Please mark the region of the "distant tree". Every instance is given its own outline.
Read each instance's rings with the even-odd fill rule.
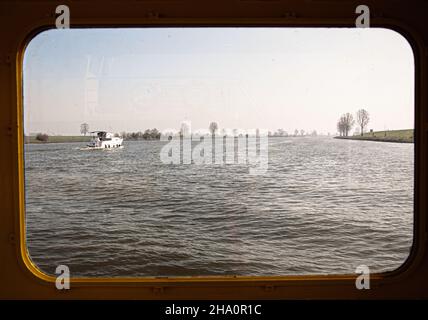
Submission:
[[[294,135],[295,136],[297,136],[299,133],[300,132],[296,129],[295,128]]]
[[[143,139],[144,134],[140,131],[139,132],[135,132],[129,133],[126,134],[127,139],[134,140],[138,140]]]
[[[344,128],[343,123],[341,117],[337,123],[337,129],[339,133],[340,136],[344,136]]]
[[[355,123],[354,119],[352,115],[353,114],[347,113],[344,115],[345,133],[347,137],[348,135]]]
[[[40,133],[36,135],[36,140],[40,141],[41,142],[47,142],[49,137],[47,134],[44,134]]]
[[[300,132],[301,136],[304,136],[305,132],[305,130],[301,129]]]
[[[358,109],[356,116],[358,125],[360,126],[360,133],[362,137],[364,133],[364,129],[367,125],[369,121],[369,113],[364,109],[360,109],[359,111]]]
[[[288,136],[288,132],[283,129],[278,129],[274,134],[274,136],[281,137],[286,137]]]
[[[122,132],[121,135],[125,140],[160,140],[161,136],[161,132],[160,132],[155,128],[151,129],[147,129],[143,132],[139,131],[140,132],[132,132],[128,133],[126,132]],[[168,133],[164,135],[168,136],[171,135],[171,136],[175,135],[172,133]]]
[[[161,135],[161,133],[155,128],[154,128],[150,130],[150,135],[151,139],[155,140],[159,140]]]
[[[218,129],[218,124],[215,122],[211,122],[209,126],[209,130],[211,134],[211,135],[215,135],[215,134]]]
[[[89,131],[89,125],[87,123],[83,123],[82,125],[81,123],[80,129],[80,133],[84,135],[85,137],[86,135]]]
[[[311,136],[317,136],[318,135],[316,130],[314,130],[311,132]]]
[[[355,123],[355,122],[352,115],[353,114],[347,113],[341,116],[337,124],[337,128],[339,132],[340,136],[348,136],[348,135],[352,128]]]
[[[280,128],[281,129],[278,129],[274,135],[277,136],[281,137],[286,136],[286,131],[285,133],[284,129]]]
[[[150,129],[146,129],[143,134],[142,137],[144,140],[149,140],[150,138]]]

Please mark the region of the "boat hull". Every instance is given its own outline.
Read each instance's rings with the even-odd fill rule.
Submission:
[[[115,137],[109,140],[102,140],[96,139],[92,140],[88,145],[87,143],[87,147],[93,149],[111,149],[122,148],[123,146],[123,138]]]

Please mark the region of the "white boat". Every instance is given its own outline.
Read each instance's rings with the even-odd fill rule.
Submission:
[[[122,137],[118,137],[111,133],[103,131],[92,131],[94,132],[90,132],[92,136],[92,137],[91,141],[87,144],[87,147],[91,149],[108,149],[119,148],[123,147],[123,139]]]

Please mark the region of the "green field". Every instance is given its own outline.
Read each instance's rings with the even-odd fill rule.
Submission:
[[[35,136],[27,136],[23,139],[25,143],[60,143],[81,142],[89,142],[91,138],[90,136],[50,136],[48,137],[48,141],[44,142],[38,141]]]
[[[404,130],[389,130],[385,131],[367,132],[363,136],[359,135],[344,137],[334,137],[336,138],[356,140],[367,140],[372,141],[391,142],[414,143],[414,129],[406,129]]]

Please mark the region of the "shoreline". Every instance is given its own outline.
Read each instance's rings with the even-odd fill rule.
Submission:
[[[358,135],[348,136],[330,136],[335,139],[350,140],[357,140],[368,141],[381,142],[404,143],[414,143],[413,133],[413,129],[408,129],[402,130],[381,131],[365,133],[363,136]],[[43,144],[66,143],[81,143],[90,142],[91,136],[49,136],[48,141],[41,141],[37,140],[35,136],[24,136],[24,144]],[[158,141],[158,139],[130,139],[125,141]],[[271,136],[268,138],[288,138],[286,137],[281,137]],[[321,137],[329,137],[327,136],[318,136]],[[293,138],[295,136],[287,136]]]
[[[63,143],[71,143],[86,142],[90,142],[91,137],[87,136],[49,136],[48,140],[46,141],[41,141],[37,140],[35,136],[24,136],[24,144],[42,144]]]
[[[353,140],[358,140],[369,141],[382,142],[405,143],[414,143],[414,129],[407,129],[405,130],[401,130],[381,131],[365,133],[363,136],[359,135],[349,136],[335,136],[334,139]]]
[[[50,136],[48,141],[40,141],[35,139],[35,137],[31,137],[30,139],[27,137],[24,138],[24,144],[45,144],[66,143],[83,143],[90,142],[90,137],[86,137],[70,136]],[[160,141],[160,139],[127,139],[129,140],[124,139],[124,141]]]
[[[355,141],[359,140],[364,141],[385,142],[402,143],[414,143],[414,141],[412,140],[402,140],[390,138],[380,138],[372,137],[374,138],[366,137],[355,137],[351,136],[347,137],[335,136],[334,139],[351,140],[355,140]]]

